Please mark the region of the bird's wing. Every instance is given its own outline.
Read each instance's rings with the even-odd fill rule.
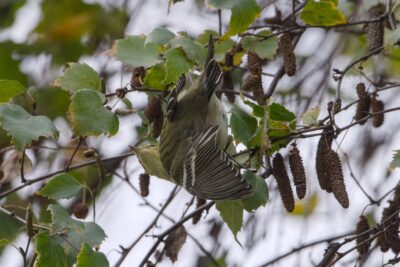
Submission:
[[[252,187],[243,179],[239,168],[226,152],[219,149],[217,143],[217,134],[220,126],[212,126],[192,138],[191,146],[187,153],[183,168],[182,177],[182,185],[192,194],[202,198],[214,200],[220,200],[237,199],[252,193]]]
[[[177,104],[179,94],[181,93],[185,86],[186,81],[186,77],[185,74],[182,74],[178,80],[175,86],[171,92],[170,92],[168,100],[166,115],[169,122],[170,120],[170,123],[173,119]]]

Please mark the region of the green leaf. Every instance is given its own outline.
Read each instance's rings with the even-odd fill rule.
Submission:
[[[259,6],[255,0],[248,0],[244,1],[238,1],[236,5],[231,8],[232,13],[229,24],[229,28],[225,35],[227,37],[235,35],[242,32],[246,30],[249,25],[258,17],[260,10]]]
[[[268,129],[269,127],[268,135],[271,137],[280,137],[288,135],[291,131],[290,127],[289,126],[286,122],[277,121],[269,120],[269,122]]]
[[[276,103],[272,103],[269,107],[270,113],[270,118],[271,120],[280,121],[290,122],[296,119],[296,115],[288,110],[282,105]]]
[[[188,58],[196,63],[202,67],[204,63],[206,58],[206,51],[204,47],[199,43],[195,41],[194,41],[189,37],[185,35],[181,35],[170,41],[172,42],[171,43],[172,47],[181,47],[182,49],[186,54]]]
[[[162,90],[164,89],[166,85],[163,81],[166,75],[166,73],[165,66],[161,63],[155,65],[146,71],[146,75],[143,82],[145,86],[151,89],[157,89]]]
[[[154,29],[153,30],[147,37],[145,44],[146,45],[150,43],[155,43],[160,45],[164,45],[165,44],[176,35],[164,27],[158,27]]]
[[[58,136],[58,132],[54,125],[50,119],[44,116],[32,116],[21,107],[13,104],[0,104],[0,125],[8,134],[12,136],[12,141],[15,145],[16,149],[21,150],[25,147],[24,146],[30,145],[33,140],[37,140],[41,137],[50,137],[56,139]]]
[[[162,83],[166,84],[175,83],[181,75],[182,74],[186,72],[191,68],[194,66],[193,62],[189,60],[184,52],[179,48],[172,48],[167,51],[165,55],[166,61],[166,76],[162,82]]]
[[[246,171],[243,175],[247,182],[251,185],[253,190],[253,194],[250,196],[241,200],[243,204],[244,209],[249,212],[253,212],[254,211],[261,206],[265,206],[267,204],[269,195],[268,190],[267,184],[263,178],[259,176],[254,174],[250,171]]]
[[[0,236],[2,240],[6,240],[10,242],[11,242],[17,238],[20,234],[24,226],[24,224],[13,217],[10,216],[4,213],[0,212]],[[13,198],[13,196],[12,195],[7,198],[7,200],[11,202]],[[0,254],[4,248],[0,246]],[[18,203],[21,203],[19,198],[17,198]]]
[[[303,114],[303,119],[302,117],[303,123],[306,127],[307,126],[313,125],[317,123],[319,114],[320,114],[320,107],[316,107],[308,110]]]
[[[243,46],[246,50],[249,50],[254,52],[262,58],[270,59],[274,57],[276,54],[278,47],[278,40],[276,36],[271,37],[267,39],[265,39],[261,36],[268,36],[273,32],[267,31],[262,31],[255,34],[260,35],[256,37],[254,36],[244,36],[241,42]]]
[[[99,93],[89,89],[81,89],[72,96],[71,103],[69,109],[73,126],[73,131],[76,136],[88,136],[92,135],[97,136],[101,134],[113,135],[118,132],[119,124],[117,116],[112,112],[104,107]]]
[[[12,80],[0,80],[0,103],[4,103],[9,101],[11,98],[19,94],[26,92],[26,89],[20,82]]]
[[[68,92],[60,88],[54,87],[48,87],[46,88],[35,88],[29,91],[35,100],[36,106],[35,111],[37,115],[43,115],[49,117],[50,119],[54,119],[58,117],[65,117],[69,107],[70,103],[70,96]]]
[[[56,176],[41,189],[37,194],[53,199],[57,199],[70,198],[74,196],[81,190],[82,186],[73,176],[67,173],[65,173]]]
[[[305,23],[309,25],[332,26],[343,24],[347,22],[346,18],[343,14],[337,7],[337,0],[322,0],[318,1],[312,0],[308,0],[301,13],[300,17]]]
[[[142,66],[146,68],[160,62],[160,58],[158,49],[158,45],[154,43],[149,43],[145,45],[146,36],[143,35],[139,36],[130,36],[124,39],[117,40],[110,52],[110,55],[115,57],[118,60],[131,66],[136,67]]]
[[[255,133],[257,129],[257,119],[238,108],[233,108],[230,120],[230,124],[234,138],[237,142],[240,142],[246,145],[247,145],[250,140]]]
[[[88,89],[99,90],[100,88],[100,81],[98,73],[86,64],[74,63],[69,63],[67,68],[65,69],[64,74],[54,81],[53,84],[55,86],[60,87],[72,93],[84,88]]]
[[[66,256],[62,247],[58,243],[55,238],[50,236],[48,232],[43,232],[35,235],[36,252],[38,256],[37,260],[34,266],[37,267],[50,267],[48,266],[57,267],[67,267],[67,263]]]
[[[106,257],[103,253],[99,252],[93,251],[91,247],[84,243],[82,246],[77,258],[77,267],[108,267],[109,263]]]
[[[235,239],[238,232],[239,232],[242,226],[243,220],[243,205],[241,201],[239,200],[229,200],[225,201],[216,201],[216,207],[220,214],[222,218],[228,226],[231,231],[235,237]]]
[[[244,100],[244,103],[249,106],[253,109],[253,115],[254,115],[260,118],[264,118],[265,111],[265,107],[262,107],[253,102],[252,102],[248,100]]]
[[[400,166],[400,150],[394,150],[393,157],[393,159],[391,163],[390,164],[390,169],[392,170],[396,168],[399,168]]]
[[[63,232],[68,241],[68,243],[62,239],[58,240],[63,246],[67,255],[71,254],[75,256],[79,253],[75,249],[81,247],[83,243],[85,243],[92,247],[100,244],[106,237],[103,229],[94,222],[83,222],[72,219],[66,210],[59,206],[58,205],[50,204],[47,209],[51,212],[52,221],[51,228],[53,233]]]
[[[220,9],[232,9],[234,6],[239,4],[241,2],[239,1],[244,1],[242,0],[208,0],[208,3],[214,7]]]

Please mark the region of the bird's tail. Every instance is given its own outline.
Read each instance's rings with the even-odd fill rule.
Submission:
[[[214,42],[211,34],[209,40],[208,44],[208,48],[207,57],[204,66],[204,70],[200,77],[200,89],[210,98],[217,88],[219,87],[221,79],[221,70],[214,58]]]

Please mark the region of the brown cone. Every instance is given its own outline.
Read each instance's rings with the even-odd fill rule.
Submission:
[[[280,153],[277,153],[273,159],[273,174],[276,179],[278,185],[278,189],[280,193],[282,201],[287,211],[289,212],[293,211],[294,207],[294,199],[292,189],[291,187],[289,178],[286,170],[283,158]]]
[[[321,189],[327,191],[328,193],[333,191],[332,190],[328,174],[328,170],[326,156],[331,149],[331,145],[333,140],[333,137],[331,132],[331,128],[325,128],[318,143],[317,151],[316,156],[316,168],[317,176]]]
[[[293,76],[295,74],[296,70],[296,58],[293,51],[293,47],[289,33],[283,33],[280,38],[278,44],[278,45],[283,57],[285,73],[289,76]]]
[[[367,24],[365,29],[367,37],[367,46],[369,51],[371,51],[383,45],[384,37],[384,21],[382,20],[378,20],[380,21],[369,23]],[[368,12],[370,20],[371,19],[375,19],[381,16],[385,11],[385,5],[383,4],[377,4],[370,8]]]
[[[389,206],[384,209],[382,215],[381,222],[381,226],[383,230],[378,236],[377,240],[379,245],[382,252],[386,252],[391,248],[397,251],[396,243],[399,239],[398,231],[399,227],[399,218],[398,211],[399,207],[395,205],[394,201],[389,201]]]
[[[262,59],[255,53],[251,51],[250,51],[247,53],[248,57],[248,68],[251,74],[256,74],[261,75],[262,71]]]
[[[366,91],[365,84],[363,83],[358,83],[356,87],[356,89],[359,100],[357,107],[356,113],[354,119],[358,121],[359,120],[360,120],[369,114],[370,104],[370,98],[367,93]],[[364,121],[359,121],[360,125],[361,125],[365,124],[366,120]]]
[[[305,196],[307,188],[306,181],[305,172],[302,159],[299,151],[296,145],[297,144],[292,144],[293,147],[289,155],[289,163],[290,167],[294,180],[294,182],[296,189],[297,196],[301,199]]]
[[[141,173],[139,177],[139,184],[141,196],[146,197],[149,195],[149,191],[150,177],[147,173]]]
[[[130,82],[132,87],[141,87],[142,85],[143,80],[145,75],[145,68],[141,66],[142,67],[137,67],[133,69],[132,74],[131,80]]]
[[[250,74],[245,80],[242,87],[242,90],[247,91],[251,90],[255,99],[260,106],[264,105],[266,101],[262,84],[262,79],[260,74]]]
[[[145,116],[148,118],[152,126],[152,134],[154,138],[156,138],[160,135],[163,125],[164,117],[161,104],[161,97],[155,96],[151,96],[150,98],[149,96],[148,104],[144,111]]]
[[[345,186],[340,159],[337,153],[330,148],[327,152],[325,159],[326,159],[326,164],[328,175],[333,193],[338,202],[340,203],[343,208],[349,208],[349,200],[347,192]]]
[[[382,112],[384,109],[384,103],[376,98],[376,95],[374,95],[371,99],[371,110],[373,113]],[[383,124],[384,120],[384,113],[380,113],[373,116],[372,125],[376,128],[380,127]]]
[[[82,219],[86,218],[86,217],[88,213],[88,206],[84,203],[78,203],[74,206],[73,210],[73,214],[74,214],[76,218]]]
[[[192,218],[192,222],[193,224],[197,224],[201,218],[202,214],[202,212],[198,212],[200,213],[196,213]],[[196,210],[197,209],[206,204],[206,200],[201,198],[197,198],[196,206]]]
[[[369,231],[370,229],[367,218],[364,216],[360,216],[356,228],[356,233],[357,237],[356,239],[357,249],[360,255],[363,255],[367,253],[371,244],[372,240],[368,240],[370,236],[370,232]]]

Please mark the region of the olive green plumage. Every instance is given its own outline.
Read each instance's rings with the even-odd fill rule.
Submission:
[[[236,199],[248,195],[252,192],[249,184],[242,178],[239,167],[224,150],[228,142],[226,114],[220,101],[215,94],[215,90],[221,85],[221,71],[213,56],[215,51],[211,36],[208,45],[208,52],[203,73],[191,85],[188,89],[184,90],[186,81],[185,76],[181,77],[170,94],[166,115],[166,120],[160,136],[160,158],[163,165],[173,180],[184,187],[191,193],[201,198],[214,200],[229,199]]]

